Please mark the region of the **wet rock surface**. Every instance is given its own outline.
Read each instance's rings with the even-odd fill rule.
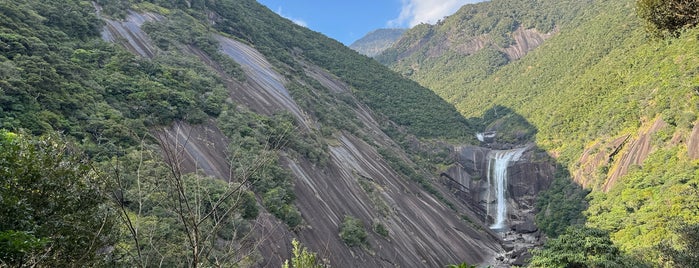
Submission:
[[[489,265],[496,267],[524,266],[531,256],[528,250],[541,246],[544,238],[534,221],[534,217],[536,213],[535,204],[538,194],[548,188],[554,177],[556,169],[555,161],[539,150],[532,144],[518,146],[527,148],[519,159],[511,161],[507,166],[507,172],[508,176],[506,188],[507,208],[507,219],[504,228],[497,229],[497,234],[502,240],[504,251],[490,260]],[[442,173],[442,180],[463,203],[478,206],[482,209],[473,209],[479,213],[478,217],[485,224],[489,226],[495,221],[493,210],[497,200],[492,194],[492,174],[488,175],[493,169],[492,155],[494,149],[476,146],[460,146],[455,148],[455,155],[456,163]],[[515,145],[493,144],[493,147],[518,147]]]

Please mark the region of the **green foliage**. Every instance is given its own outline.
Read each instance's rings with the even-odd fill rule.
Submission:
[[[324,263],[318,258],[316,253],[310,251],[305,247],[300,244],[300,242],[293,238],[292,243],[293,248],[292,251],[291,263],[290,265],[289,260],[285,260],[281,267],[286,268],[318,268],[327,267],[328,265]]]
[[[699,2],[695,0],[636,0],[636,11],[638,16],[645,21],[647,30],[652,34],[658,37],[669,36],[678,36],[681,29],[693,27],[699,24]]]
[[[675,231],[679,236],[679,241],[674,242],[669,239],[663,240],[659,247],[660,252],[663,259],[668,261],[669,265],[676,267],[681,267],[686,268],[699,266],[699,224],[681,224]]]
[[[32,264],[39,261],[40,257],[50,240],[46,239],[37,238],[29,232],[21,231],[8,230],[6,231],[0,231],[0,264],[5,265],[18,267],[28,264]]]
[[[455,53],[448,51],[433,58],[427,57],[430,50],[442,44],[443,36],[460,37],[453,29],[472,26],[460,22],[471,14],[464,8],[454,16],[435,26],[424,25],[407,32],[397,49],[408,49],[410,44],[433,44],[415,48],[415,53],[399,61],[388,60],[396,72],[411,73],[411,78],[432,89],[457,107],[464,116],[478,118],[490,107],[506,107],[530,123],[536,131],[536,143],[556,158],[570,174],[575,174],[580,183],[594,188],[587,198],[589,209],[583,200],[586,192],[572,183],[568,174],[557,175],[550,189],[539,197],[537,223],[548,235],[561,234],[568,224],[583,224],[582,209],[590,227],[608,231],[611,239],[621,250],[657,265],[660,253],[654,246],[664,239],[678,236],[670,229],[673,221],[697,222],[696,193],[693,187],[697,177],[696,160],[687,159],[686,141],[699,113],[699,101],[697,73],[699,69],[699,31],[696,27],[683,29],[677,32],[678,37],[662,41],[649,40],[640,20],[634,14],[635,1],[605,1],[579,1],[585,9],[572,10],[559,27],[559,32],[525,57],[501,66],[497,57],[489,56],[475,62],[479,52],[465,56],[473,59],[462,59]],[[652,135],[651,153],[643,164],[629,168],[628,175],[617,179],[615,186],[606,193],[596,191],[606,183],[608,173],[619,168],[619,159],[591,167],[578,163],[584,151],[600,143],[605,144],[619,137],[630,136],[633,140],[660,118],[669,125]],[[579,5],[558,1],[536,1],[542,5]],[[506,10],[504,12],[527,13],[526,9]],[[529,1],[499,1],[522,5]],[[599,170],[598,174],[586,175],[586,170]],[[673,1],[648,1],[672,5]],[[502,124],[518,127],[505,120]],[[490,5],[483,3],[473,8]],[[569,10],[560,9],[561,14]],[[497,123],[497,119],[486,124]]]
[[[477,266],[473,265],[469,265],[468,263],[464,262],[463,263],[457,264],[451,264],[444,267],[447,268],[477,268]]]
[[[295,100],[297,104],[320,122],[325,127],[329,127],[338,130],[346,130],[352,133],[357,134],[364,126],[362,122],[356,117],[353,109],[357,109],[357,101],[350,92],[340,92],[338,93],[332,92],[315,80],[308,77],[304,77],[305,82],[308,86],[301,85],[300,83],[291,83],[287,86],[292,96]]]
[[[697,114],[697,108],[693,104],[699,96],[693,93],[697,56],[693,48],[699,47],[693,33],[689,32],[683,37],[668,45],[647,42],[642,30],[632,14],[631,5],[622,1],[603,1],[592,5],[578,17],[572,17],[565,28],[541,47],[519,60],[503,66],[490,75],[470,81],[459,80],[458,77],[470,77],[470,68],[487,69],[486,65],[467,66],[432,72],[427,67],[425,72],[412,78],[429,87],[451,102],[467,117],[480,117],[488,107],[498,106],[507,107],[530,122],[538,131],[536,137],[538,145],[556,155],[573,173],[577,168],[573,165],[588,143],[601,137],[613,137],[621,133],[635,134],[639,124],[639,118],[652,119],[664,112],[673,119],[679,115],[690,117]],[[444,57],[435,60],[448,60]],[[429,66],[429,61],[422,63]]]
[[[510,60],[499,51],[515,44],[513,32],[519,28],[535,29],[542,33],[548,33],[566,25],[587,7],[591,1],[523,1],[496,0],[463,6],[459,11],[434,25],[422,24],[407,31],[398,43],[378,56],[377,60],[394,68],[404,74],[410,74],[421,79],[434,79],[433,83],[439,83],[439,79],[429,73],[441,73],[440,78],[452,81],[471,81],[491,73]],[[461,45],[475,42],[483,42],[486,48],[479,51]],[[440,43],[449,40],[446,48]],[[463,76],[450,75],[456,71]],[[447,90],[463,90],[463,88],[444,89]],[[435,89],[429,82],[429,88]]]
[[[340,237],[347,245],[351,247],[364,246],[368,246],[367,233],[364,224],[361,220],[345,214],[342,224],[340,225],[340,229],[339,233]]]
[[[222,54],[219,50],[219,45],[212,34],[211,29],[206,24],[202,24],[198,19],[187,13],[181,10],[176,10],[169,13],[165,20],[159,21],[147,22],[141,27],[159,48],[165,51],[179,51],[182,45],[188,45],[200,49],[211,58],[215,60],[225,73],[241,81],[245,79],[244,73],[240,65],[229,57]]]
[[[0,245],[0,264],[15,265],[68,266],[95,265],[99,263],[100,257],[96,252],[112,243],[111,232],[113,224],[113,216],[106,207],[107,201],[106,183],[93,172],[80,153],[54,134],[35,138],[30,135],[22,133],[18,135],[0,130]]]
[[[293,204],[295,197],[293,189],[293,176],[279,165],[278,150],[285,150],[296,151],[308,155],[309,148],[317,148],[314,143],[308,144],[306,139],[299,137],[292,115],[286,114],[279,114],[272,117],[268,117],[239,109],[229,104],[219,116],[219,125],[224,134],[230,139],[229,152],[235,161],[231,163],[234,173],[250,181],[253,190],[262,197],[262,203],[272,214],[283,221],[291,228],[298,226],[302,221],[301,214]]]
[[[236,183],[228,183],[216,178],[205,177],[195,174],[179,175],[173,173],[160,157],[159,152],[145,149],[141,151],[132,151],[120,158],[114,158],[107,162],[100,163],[102,169],[117,185],[115,203],[120,212],[119,239],[110,257],[111,264],[118,266],[131,266],[135,265],[143,267],[160,266],[174,267],[191,265],[190,261],[194,259],[192,247],[196,245],[200,264],[225,263],[235,261],[241,253],[246,252],[240,245],[249,233],[250,225],[245,219],[254,219],[257,214],[257,209],[253,194],[246,190]],[[195,245],[191,244],[193,236],[199,238]]]
[[[386,228],[384,224],[380,222],[375,222],[373,225],[373,231],[385,238],[388,238],[389,236],[389,232]]]
[[[137,138],[147,132],[146,126],[168,124],[174,120],[187,120],[193,123],[201,122],[208,116],[216,116],[221,110],[221,105],[227,96],[222,83],[216,74],[193,56],[187,57],[176,51],[163,52],[153,60],[141,59],[120,48],[105,43],[99,39],[98,27],[101,23],[94,14],[94,9],[89,1],[48,2],[31,0],[3,3],[0,22],[3,32],[0,36],[0,63],[3,67],[0,73],[0,83],[2,90],[0,97],[0,127],[13,130],[22,128],[38,134],[54,131],[60,131],[83,143],[87,153],[93,157],[104,157],[115,154],[122,148],[135,145]],[[66,16],[58,12],[74,14]]]
[[[249,191],[245,191],[240,195],[241,201],[240,199],[242,209],[241,216],[245,219],[254,219],[258,216],[259,212],[259,209],[258,209],[256,200],[253,192]]]
[[[610,231],[612,239],[621,249],[644,258],[648,262],[659,262],[657,247],[666,238],[678,236],[673,228],[675,222],[699,222],[699,187],[699,169],[697,165],[679,156],[678,147],[667,150],[659,150],[651,154],[641,166],[633,170],[620,182],[607,193],[592,193],[590,200],[590,207],[586,212],[589,226]]]
[[[469,123],[455,111],[452,106],[446,103],[435,94],[414,82],[405,79],[372,60],[358,55],[338,42],[322,36],[303,27],[289,23],[261,5],[251,0],[242,1],[220,1],[207,3],[207,8],[221,15],[214,28],[253,44],[276,66],[287,66],[284,71],[291,75],[301,75],[303,67],[295,60],[301,58],[326,69],[352,87],[353,92],[365,103],[374,110],[386,116],[395,123],[406,127],[412,133],[420,137],[445,137],[457,139],[469,135]]]
[[[642,267],[643,263],[635,262],[627,257],[612,243],[607,232],[597,229],[585,227],[568,227],[564,233],[553,239],[547,241],[543,248],[539,250],[534,250],[532,259],[529,267]]]
[[[574,182],[572,180],[563,167],[557,167],[558,173],[549,188],[541,193],[537,196],[536,208],[540,211],[535,218],[537,226],[550,237],[556,237],[565,231],[568,226],[583,225],[586,219],[583,213],[587,208],[587,204],[586,197],[589,192]]]
[[[481,129],[487,131],[493,131],[497,133],[497,142],[502,143],[519,144],[523,144],[533,140],[538,130],[532,125],[522,116],[518,114],[511,109],[498,105],[496,105],[485,111],[482,116],[478,121],[480,121]]]

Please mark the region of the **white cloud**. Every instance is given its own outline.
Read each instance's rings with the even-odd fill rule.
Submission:
[[[386,24],[390,27],[412,27],[421,23],[428,23],[433,24],[444,17],[452,14],[458,10],[462,6],[466,4],[480,2],[484,0],[402,0],[402,7],[400,15],[396,19],[392,20]]]
[[[281,16],[292,21],[294,23],[300,26],[304,27],[308,27],[308,25],[304,20],[296,18],[293,18],[289,16],[284,15],[282,12],[282,8],[280,5],[277,9],[276,13]]]

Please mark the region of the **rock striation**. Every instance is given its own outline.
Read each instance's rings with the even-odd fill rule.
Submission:
[[[463,220],[477,217],[479,207],[463,204],[449,194],[447,189],[436,182],[435,187],[454,207],[449,207],[426,191],[420,185],[394,170],[377,148],[389,151],[406,163],[412,164],[400,146],[381,130],[375,113],[354,97],[346,84],[322,68],[299,59],[305,73],[331,92],[347,94],[346,100],[353,102],[353,116],[359,119],[364,126],[359,134],[344,132],[333,133],[325,150],[330,156],[328,165],[317,165],[300,155],[290,155],[280,152],[281,165],[294,177],[295,204],[303,217],[303,224],[292,231],[264,210],[253,225],[256,242],[249,250],[262,256],[261,267],[279,267],[284,259],[289,259],[291,240],[295,238],[335,267],[438,267],[461,262],[489,264],[492,259],[504,252],[501,240],[481,222]],[[212,35],[220,44],[220,52],[241,65],[246,79],[240,81],[226,75],[217,63],[193,46],[181,46],[182,52],[192,55],[217,72],[228,89],[232,100],[257,113],[268,114],[285,111],[294,115],[300,124],[298,132],[309,133],[318,130],[319,123],[298,105],[286,87],[288,78],[276,70],[265,57],[251,45],[219,35]],[[216,126],[216,122],[209,121],[202,125],[191,125],[179,122],[169,127],[153,130],[162,146],[169,146],[178,152],[176,162],[181,162],[186,172],[197,172],[230,181],[228,161],[235,161],[227,156],[227,139]],[[106,20],[104,40],[123,45],[133,53],[147,58],[158,57],[157,49],[143,49],[151,44],[147,34],[139,30],[142,15],[131,12],[124,22]],[[341,222],[346,214],[359,219],[368,231],[368,248],[349,248],[338,235]],[[372,230],[372,226],[380,225],[388,232],[386,237]]]

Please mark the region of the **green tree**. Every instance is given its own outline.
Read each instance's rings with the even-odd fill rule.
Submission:
[[[28,135],[0,131],[0,266],[50,266],[59,267],[96,265],[100,260],[98,252],[112,243],[111,234],[113,218],[106,208],[107,198],[105,185],[90,167],[82,155],[55,134],[35,138]]]
[[[699,267],[699,224],[683,224],[676,230],[679,235],[679,243],[674,243],[668,240],[663,241],[658,247],[663,259],[671,262],[670,265],[674,267]]]
[[[119,216],[121,220],[121,239],[115,251],[113,260],[116,266],[150,267],[154,266],[177,267],[199,267],[218,266],[222,264],[238,264],[246,260],[254,249],[250,236],[251,230],[247,220],[255,218],[259,211],[253,194],[245,188],[249,183],[249,177],[240,177],[234,182],[227,182],[217,178],[207,177],[194,173],[185,173],[181,164],[184,158],[183,145],[188,141],[169,140],[164,130],[153,137],[158,141],[160,151],[152,150],[133,151],[120,159],[115,158],[111,161],[108,173],[116,185],[115,203],[120,211]],[[264,165],[263,160],[259,160],[257,165]],[[251,165],[251,170],[260,168]]]
[[[633,263],[626,257],[622,253],[611,241],[608,232],[602,230],[586,227],[576,226],[572,226],[567,228],[565,232],[554,239],[549,240],[541,250],[534,250],[531,262],[529,267],[638,267],[643,265],[639,263]]]
[[[637,0],[637,15],[647,23],[647,28],[653,35],[662,36],[677,35],[682,28],[696,26],[699,22],[699,1],[695,0]]]

